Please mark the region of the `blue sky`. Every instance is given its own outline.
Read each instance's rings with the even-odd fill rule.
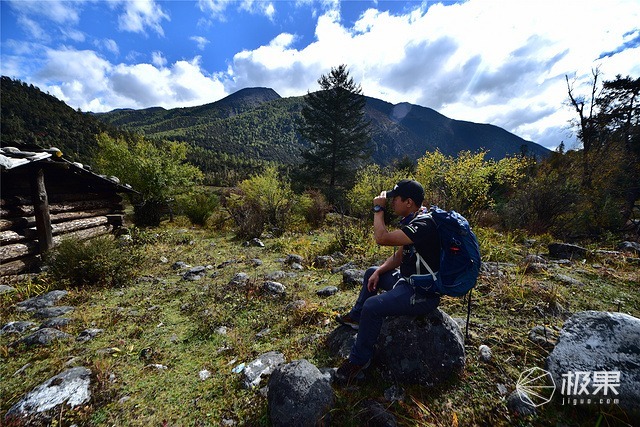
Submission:
[[[453,119],[495,124],[524,138],[554,149],[562,140],[570,148],[576,142],[568,122],[576,116],[567,105],[566,75],[577,93],[588,94],[592,69],[598,66],[604,79],[614,79],[616,75],[640,77],[640,0],[470,0],[458,2],[382,1],[241,0],[235,1],[205,0],[73,0],[1,0],[0,73],[32,84],[83,111],[103,112],[117,108],[178,107],[209,104],[245,87],[271,87],[283,97],[302,95],[318,89],[317,78],[344,63],[365,94],[393,103],[407,102],[429,107]]]

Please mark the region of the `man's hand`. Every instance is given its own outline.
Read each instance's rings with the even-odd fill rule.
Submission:
[[[373,205],[379,205],[385,207],[386,205],[387,200],[386,195],[386,191],[382,191],[379,196],[378,196],[373,199]]]
[[[368,292],[372,292],[376,291],[378,285],[379,277],[378,269],[371,275],[369,279],[367,285],[367,289],[370,291]]]

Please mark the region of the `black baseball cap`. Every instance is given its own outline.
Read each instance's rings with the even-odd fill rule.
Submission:
[[[396,184],[392,190],[386,192],[386,197],[390,199],[396,196],[400,196],[403,198],[411,198],[416,205],[420,206],[424,199],[424,190],[421,184],[414,180],[405,179],[400,181]]]

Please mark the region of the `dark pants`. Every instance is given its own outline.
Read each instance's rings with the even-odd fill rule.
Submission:
[[[440,301],[440,297],[426,297],[416,293],[413,286],[404,280],[397,269],[383,274],[379,277],[378,290],[387,291],[378,294],[367,289],[368,280],[378,267],[370,267],[365,274],[362,288],[355,304],[349,314],[353,319],[359,321],[359,328],[356,340],[349,357],[350,362],[359,365],[364,365],[372,358],[374,347],[381,329],[383,321],[386,316],[410,315],[415,316],[424,315],[436,309]]]

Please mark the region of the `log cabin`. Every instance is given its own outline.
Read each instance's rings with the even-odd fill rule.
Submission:
[[[87,166],[64,159],[61,152],[55,148],[26,150],[13,147],[0,147],[0,283],[13,280],[23,274],[35,271],[41,266],[42,255],[57,245],[65,238],[77,238],[83,240],[113,232],[124,225],[123,193],[135,192],[130,186],[121,184],[116,177],[107,177],[93,173]]]

